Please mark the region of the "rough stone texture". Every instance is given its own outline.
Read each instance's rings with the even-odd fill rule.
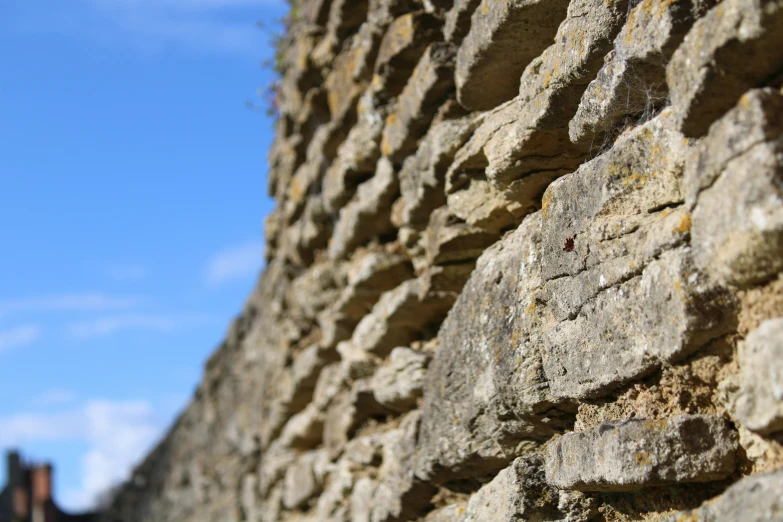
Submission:
[[[470,29],[459,49],[455,76],[459,102],[468,109],[488,110],[516,96],[519,88],[519,78],[528,63],[550,45],[560,22],[564,19],[568,0],[515,0],[505,1],[483,0],[472,15]],[[459,17],[458,10],[452,17]],[[461,10],[467,10],[468,5]]]
[[[633,419],[602,424],[594,430],[563,435],[549,446],[546,463],[547,483],[559,488],[586,491],[622,491],[663,484],[687,482],[706,482],[725,478],[735,470],[737,440],[725,420],[716,417],[684,415],[656,421]]]
[[[557,489],[547,484],[544,469],[544,458],[540,455],[535,454],[516,459],[511,466],[503,470],[492,480],[471,497],[466,507],[463,522],[514,522],[520,520],[555,521],[588,521],[594,519],[597,514],[595,503],[579,494]]]
[[[519,222],[520,218],[535,208],[543,191],[552,180],[572,171],[585,160],[587,147],[573,145],[568,136],[567,122],[576,111],[586,85],[600,69],[604,55],[610,50],[612,41],[620,28],[627,5],[626,1],[577,0],[569,4],[566,18],[558,29],[554,43],[528,65],[522,76],[517,97],[488,113],[470,140],[458,153],[447,174],[446,192],[452,213],[472,225],[496,232]]]
[[[614,49],[605,59],[606,63],[584,93],[578,111],[569,124],[569,135],[573,142],[591,140],[594,145],[600,145],[605,133],[629,119],[643,119],[664,105],[668,96],[668,90],[664,75],[666,64],[703,7],[703,2],[689,0],[672,2],[668,0],[643,0],[631,10],[625,25],[615,41]]]
[[[191,403],[154,450],[133,471],[105,511],[105,522],[397,522],[536,521],[781,520],[783,441],[781,322],[783,318],[783,53],[783,0],[291,0],[290,23],[277,54],[280,73],[274,143],[270,149],[267,185],[276,207],[266,221],[266,266],[245,306],[208,362]]]
[[[707,137],[692,161],[686,177],[691,203],[696,205],[693,215],[692,233],[696,259],[702,268],[719,278],[735,285],[746,286],[769,279],[783,269],[783,200],[781,196],[781,184],[783,173],[783,96],[774,89],[751,90],[741,98],[738,105],[713,125]]]
[[[783,500],[780,495],[783,490],[783,471],[771,474],[759,475],[745,478],[729,488],[726,492],[714,500],[708,502],[696,510],[681,513],[665,520],[665,522],[731,522],[735,521],[752,522],[769,522],[783,519]]]
[[[443,43],[436,43],[429,46],[414,70],[411,77],[399,97],[396,110],[387,117],[381,144],[381,149],[385,155],[398,162],[415,152],[418,140],[424,133],[446,95],[454,88],[454,70],[455,46]]]
[[[675,53],[667,69],[667,81],[669,85],[672,106],[686,136],[702,136],[708,129],[710,124],[733,106],[746,90],[774,80],[783,65],[783,3],[779,0],[723,0],[693,26],[680,47]]]
[[[763,433],[769,433],[783,430],[783,319],[767,320],[749,335],[740,346],[739,359],[741,374],[740,391],[735,410],[736,417],[749,429]]]

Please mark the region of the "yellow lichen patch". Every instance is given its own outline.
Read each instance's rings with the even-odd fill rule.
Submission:
[[[646,451],[642,451],[637,453],[634,457],[634,459],[639,466],[649,466],[653,464],[650,454]]]
[[[644,422],[643,425],[646,430],[653,431],[665,431],[668,427],[668,419],[659,419],[657,420],[649,420]]]
[[[548,214],[548,208],[551,202],[552,198],[552,194],[550,190],[546,190],[543,196],[542,201],[542,213],[545,218]]]
[[[692,224],[692,219],[690,214],[685,214],[682,218],[680,224],[672,230],[677,233],[687,233],[690,231]]]
[[[632,173],[626,177],[623,181],[623,186],[626,187],[629,185],[641,186],[645,184],[649,179],[648,177],[641,174],[636,173]]]

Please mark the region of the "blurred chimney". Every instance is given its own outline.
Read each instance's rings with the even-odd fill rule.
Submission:
[[[52,497],[52,467],[49,463],[43,465],[34,467],[31,471],[33,504],[38,505],[51,501]]]
[[[30,516],[30,502],[29,493],[25,487],[21,485],[17,485],[13,490],[13,509],[12,514],[18,519],[27,520]]]
[[[22,470],[20,454],[16,451],[8,451],[6,455],[7,465],[7,479],[9,488],[13,489],[21,485],[22,479]]]

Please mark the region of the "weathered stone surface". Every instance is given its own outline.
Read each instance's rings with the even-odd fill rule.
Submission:
[[[427,326],[439,323],[453,303],[454,298],[452,294],[424,293],[420,279],[412,279],[383,294],[370,313],[359,322],[352,336],[352,343],[360,349],[384,357],[394,348],[401,345],[406,345],[419,338]]]
[[[454,85],[454,62],[457,48],[447,43],[436,43],[429,46],[414,70],[411,77],[397,100],[397,109],[386,118],[386,125],[383,132],[381,147],[382,152],[395,162],[400,162],[416,150],[418,140],[425,132],[441,103]]]
[[[579,0],[570,3],[565,21],[560,26],[554,43],[528,65],[523,74],[517,97],[486,115],[483,122],[466,145],[459,151],[447,174],[448,203],[452,213],[472,225],[484,228],[493,233],[515,224],[538,204],[540,195],[551,181],[575,169],[584,159],[588,148],[570,143],[566,121],[576,112],[582,92],[601,67],[603,58],[620,28],[627,1],[605,2],[601,0]]]
[[[426,369],[429,359],[427,354],[404,347],[397,347],[391,351],[388,364],[377,371],[371,380],[371,384],[375,398],[379,403],[393,411],[403,413],[413,409],[417,401],[422,395]]]
[[[329,258],[335,260],[344,258],[360,245],[374,237],[390,233],[394,230],[390,217],[391,206],[399,192],[399,184],[393,166],[388,159],[382,158],[378,163],[375,175],[369,180],[360,185],[357,191],[355,199],[340,211],[340,216],[329,244]]]
[[[374,92],[381,94],[385,97],[396,97],[401,93],[414,69],[425,51],[430,44],[438,39],[439,33],[439,20],[431,14],[421,11],[403,15],[396,19],[389,27],[381,42],[375,65],[374,74],[372,85]]]
[[[415,476],[413,463],[421,412],[411,412],[403,421],[399,429],[392,432],[383,447],[383,461],[379,471],[379,482],[374,499],[374,505],[371,517],[371,522],[400,522],[414,518],[429,502],[436,489],[433,485],[424,482]]]
[[[338,212],[351,198],[359,184],[369,178],[374,174],[380,154],[380,148],[378,144],[383,128],[383,120],[380,114],[374,112],[360,103],[359,110],[359,119],[357,125],[352,128],[346,139],[340,146],[335,161],[327,168],[323,183],[323,190],[326,206],[331,212]]]
[[[433,126],[422,141],[415,155],[408,158],[404,163],[400,176],[401,192],[404,203],[403,212],[403,224],[418,231],[426,229],[431,212],[446,203],[444,192],[446,170],[453,159],[457,151],[464,143],[477,124],[476,118],[465,117],[460,119],[446,120]]]
[[[586,491],[622,491],[662,484],[689,482],[705,482],[723,479],[731,474],[735,469],[737,442],[735,433],[731,431],[727,422],[721,418],[696,415],[680,415],[665,420],[651,421],[635,419],[605,423],[591,431],[567,434],[554,441],[549,447],[546,462],[546,482],[558,488]]]
[[[329,407],[323,432],[324,445],[332,459],[338,457],[361,423],[369,417],[389,413],[386,409],[376,401],[369,379],[358,379],[349,390],[338,395]]]
[[[779,0],[726,0],[721,2],[695,24],[680,47],[674,54],[667,68],[667,80],[670,92],[671,105],[685,135],[698,137],[706,133],[710,125],[733,106],[744,92],[772,80],[783,65],[783,3]]]
[[[328,458],[324,449],[306,453],[296,460],[286,471],[284,482],[284,490],[282,502],[287,509],[294,509],[302,507],[312,498],[320,492],[323,486],[323,474]]]
[[[455,76],[459,102],[469,109],[488,110],[515,97],[519,89],[519,77],[529,63],[551,44],[559,25],[565,17],[568,0],[518,0],[498,2],[491,0],[484,0],[472,14],[470,31],[460,46]],[[453,14],[452,17],[459,17],[460,12],[469,9],[469,3]]]
[[[651,372],[663,362],[685,357],[710,339],[732,330],[732,298],[694,268],[687,248],[686,211],[666,209],[680,201],[679,183],[685,156],[682,134],[667,129],[667,120],[660,117],[624,137],[608,152],[554,183],[544,196],[544,210],[527,218],[519,228],[485,252],[439,333],[441,347],[429,369],[417,467],[419,474],[437,481],[499,469],[508,462],[525,439],[548,437],[566,420],[570,401],[603,395],[620,385]]]
[[[783,472],[779,472],[746,477],[729,488],[726,492],[715,499],[704,504],[698,509],[681,513],[666,519],[665,522],[732,522],[736,521],[751,522],[769,522],[783,519],[783,501],[780,496],[783,489]]]
[[[452,215],[447,207],[443,207],[432,212],[428,229],[423,241],[428,264],[448,264],[458,262],[471,261],[479,257],[482,252],[495,241],[496,237],[482,229],[461,222]]]
[[[689,195],[689,202],[696,207],[693,213],[692,234],[695,257],[700,267],[721,280],[740,286],[758,283],[771,278],[783,269],[783,201],[780,188],[783,177],[783,95],[771,89],[751,91],[742,97],[738,105],[712,126],[708,136],[690,163],[685,180]]]
[[[471,17],[473,13],[479,5],[482,0],[455,0],[451,8],[446,15],[444,27],[444,37],[447,42],[451,42],[459,44],[468,33],[471,25]]]
[[[766,320],[761,326],[749,334],[746,340],[740,346],[739,354],[740,376],[740,388],[735,407],[735,415],[744,427],[765,434],[783,430],[783,319]]]
[[[544,471],[544,459],[542,455],[536,454],[518,458],[509,467],[503,470],[491,481],[470,498],[465,511],[463,522],[515,522],[519,520],[562,521],[585,522],[594,518],[598,513],[594,502],[577,494],[559,490],[547,484]]]
[[[590,140],[600,146],[604,134],[628,119],[632,121],[642,119],[653,113],[667,102],[668,90],[665,80],[665,68],[668,61],[694,21],[700,3],[690,0],[675,2],[666,0],[643,0],[631,10],[627,22],[615,41],[614,49],[607,57],[606,63],[584,93],[578,111],[569,124],[569,136],[573,142]]]

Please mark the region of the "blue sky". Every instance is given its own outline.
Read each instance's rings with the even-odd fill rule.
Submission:
[[[271,28],[286,12],[283,0],[7,0],[0,3],[0,287],[0,447],[19,446],[27,456],[55,463],[55,495],[67,509],[85,508],[99,491],[124,477],[131,465],[156,442],[186,403],[200,377],[203,364],[250,292],[262,264],[263,219],[273,206],[266,194],[266,155],[273,136],[272,120],[261,111],[248,110],[246,100],[264,103],[255,90],[272,81],[272,72],[260,65],[272,56],[270,35],[255,27],[258,20]]]

